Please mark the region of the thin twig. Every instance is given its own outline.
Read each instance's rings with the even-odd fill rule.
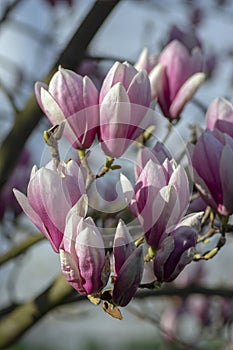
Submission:
[[[9,15],[23,0],[16,0],[8,4],[4,10],[3,14],[0,20],[0,26],[7,20]]]
[[[126,309],[132,313],[132,314],[140,319],[145,320],[149,322],[157,328],[162,334],[167,335],[170,340],[171,338],[171,341],[183,349],[202,350],[198,347],[193,345],[194,344],[189,344],[186,342],[185,342],[178,338],[177,337],[174,333],[175,332],[168,331],[163,327],[162,326],[160,320],[158,319],[146,312],[144,312],[135,308],[131,307],[129,307]]]
[[[220,232],[219,229],[215,229],[211,227],[212,228],[209,228],[205,234],[199,236],[197,240],[197,244],[198,243],[202,242],[211,237],[215,234]]]

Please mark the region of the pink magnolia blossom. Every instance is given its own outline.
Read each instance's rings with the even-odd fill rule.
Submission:
[[[203,82],[205,78],[205,75],[202,71],[202,55],[200,49],[196,47],[192,51],[190,55],[188,51],[178,40],[174,40],[165,47],[159,57],[158,62],[162,67],[162,73],[158,95],[156,96],[152,96],[152,98],[158,97],[158,103],[165,117],[172,119],[179,118],[182,111],[185,105],[193,96],[199,87]],[[153,85],[158,85],[158,79],[156,78],[155,80],[151,79],[151,85],[153,91]],[[158,91],[157,86],[155,91]]]
[[[206,125],[208,129],[213,130],[215,128],[219,130],[224,133],[226,133],[233,137],[233,105],[227,100],[223,98],[217,98],[213,100],[213,101],[209,106],[206,115]]]
[[[193,145],[190,146],[192,168],[194,181],[197,188],[205,202],[214,210],[220,214],[220,215],[227,216],[233,213],[233,166],[232,168],[233,160],[233,140],[229,135],[221,133],[218,129],[212,130],[214,131],[207,130],[200,136],[195,146]]]
[[[70,70],[59,67],[59,69],[54,75],[48,85],[38,82],[35,85],[35,91],[37,100],[41,108],[47,116],[50,121],[53,125],[61,124],[62,122],[66,121],[64,130],[64,134],[73,147],[79,149],[85,149],[91,146],[97,133],[99,125],[98,100],[98,92],[94,84],[87,76],[83,77]]]
[[[87,212],[87,201],[81,197],[79,205],[85,213],[80,217],[80,213],[76,210],[71,210],[67,216],[65,231],[60,251],[61,268],[64,275],[67,280],[71,285],[75,289],[81,294],[85,295],[89,295],[97,293],[107,284],[110,272],[110,264],[108,256],[105,256],[105,252],[104,243],[100,232],[93,221],[90,217],[83,219]]]
[[[58,252],[64,233],[65,228],[66,216],[71,209],[85,191],[84,181],[80,170],[78,166],[74,161],[71,161],[66,164],[61,164],[57,170],[53,162],[37,170],[35,166],[32,170],[31,176],[27,190],[27,196],[15,189],[14,193],[24,212],[44,235],[50,242],[55,252]]]
[[[154,272],[159,282],[170,282],[174,280],[180,273],[184,268],[187,265],[192,261],[195,252],[195,248],[197,241],[197,236],[200,229],[201,222],[204,212],[197,212],[199,213],[190,214],[182,218],[182,219],[173,229],[169,234],[162,239],[159,249],[157,250],[153,261],[154,267]],[[178,284],[183,282],[177,282]]]
[[[106,76],[101,88],[99,101],[100,105],[100,134],[99,138],[102,150],[108,156],[113,157],[120,157],[126,150],[132,141],[136,139],[144,130],[145,128],[149,126],[145,115],[150,104],[151,98],[150,84],[149,79],[145,71],[138,72],[135,68],[126,62],[122,64],[118,62],[116,62]]]
[[[193,259],[196,244],[197,240],[197,236],[196,221],[200,223],[200,217],[199,213],[194,215],[194,219],[191,220],[196,223],[188,226],[188,220],[190,221],[190,217],[189,219],[179,223],[162,241],[159,248],[156,253],[153,261],[154,265],[154,273],[157,278],[158,282],[170,282],[174,280],[180,273]]]
[[[144,48],[140,54],[138,59],[134,66],[138,71],[144,70],[149,74],[153,68],[154,68],[158,61],[158,57],[155,55],[149,54],[149,52],[147,48]]]
[[[144,265],[143,256],[143,252],[142,247],[136,247],[130,234],[126,226],[123,221],[119,221],[116,231],[113,247],[114,261],[114,272],[115,278],[113,292],[112,296],[114,304],[121,306],[126,306],[130,301],[136,292],[138,288],[142,278]]]
[[[180,165],[177,166],[175,162],[166,158],[164,162],[161,164],[156,163],[151,160],[148,161],[136,181],[134,191],[128,179],[122,175],[121,180],[123,190],[127,201],[132,212],[138,219],[143,229],[148,244],[155,248],[159,247],[161,237],[168,234],[168,233],[180,220],[187,209],[189,201],[189,183],[184,168]]]

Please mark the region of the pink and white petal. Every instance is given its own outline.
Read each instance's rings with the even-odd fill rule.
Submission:
[[[48,85],[42,82],[36,82],[35,85],[35,93],[37,101],[41,109],[45,112],[45,108],[43,103],[41,99],[41,90],[43,89],[47,91],[48,91]]]
[[[159,63],[166,67],[166,72],[169,82],[170,100],[173,101],[179,90],[184,83],[190,76],[192,73],[190,65],[190,56],[188,51],[186,47],[181,43],[177,40],[174,40],[168,44],[164,49],[161,54],[159,58]]]
[[[208,187],[204,181],[198,174],[195,169],[191,169],[193,170],[193,173],[195,185],[197,189],[201,195],[206,204],[210,206],[215,210],[217,210],[217,204],[215,200],[212,196]]]
[[[50,170],[45,168],[41,168],[31,180],[28,187],[28,199],[32,207],[36,212],[40,213],[41,218],[44,222],[45,226],[48,219],[49,220],[48,225],[52,224],[63,233],[65,224],[65,219],[68,212],[71,206],[71,202],[69,198],[67,198],[62,181],[62,179],[59,174]]]
[[[131,103],[133,103],[138,104],[147,107],[150,105],[151,99],[151,91],[150,82],[147,74],[146,71],[140,71],[135,75],[130,84],[127,91]]]
[[[38,170],[37,166],[35,164],[32,168],[30,176],[30,179],[35,175]]]
[[[193,75],[182,85],[182,86],[175,97],[170,107],[169,112],[171,117],[174,118],[179,117],[181,112],[186,104],[193,96],[202,83],[204,82],[205,78],[205,74],[203,73],[197,73]]]
[[[162,72],[164,68],[163,68],[162,64],[157,64],[151,71],[149,74],[149,78],[151,87],[151,100],[154,100],[158,95],[161,91],[162,87]]]
[[[111,123],[115,124],[118,123],[124,123],[126,124],[130,122],[130,101],[127,93],[125,87],[120,83],[116,83],[108,92],[102,102],[100,109],[100,126]]]
[[[129,232],[127,227],[122,220],[119,220],[118,226],[117,226],[113,245],[114,265],[114,274],[116,277],[120,269],[124,263],[131,254],[136,248],[132,237]]]
[[[183,213],[181,209],[177,191],[174,185],[172,184],[168,184],[170,185],[166,186],[160,190],[160,194],[162,197],[164,201],[164,208],[162,214],[159,219],[159,221],[162,220],[165,222],[165,229],[167,233],[171,231],[173,227],[177,224],[182,216]]]
[[[86,108],[91,106],[98,105],[99,101],[99,95],[98,91],[96,87],[92,81],[88,76],[85,76],[83,79],[83,97],[84,105]]]
[[[163,188],[162,187],[167,185],[166,177],[164,173],[163,169],[161,165],[157,163],[155,163],[150,159],[146,164],[140,175],[137,180],[137,183],[142,182],[143,184],[147,184],[159,189]]]
[[[100,105],[102,103],[104,98],[114,84],[113,81],[114,81],[114,77],[117,71],[121,65],[121,63],[116,61],[109,71],[106,76],[102,84],[101,91],[100,89],[99,101]]]
[[[41,100],[43,104],[45,113],[52,124],[52,125],[56,125],[61,124],[65,121],[64,134],[72,144],[75,142],[77,137],[67,121],[61,109],[57,103],[50,94],[50,93],[43,88],[41,88]]]
[[[147,48],[143,48],[143,50],[141,52],[137,61],[134,65],[135,68],[139,71],[143,70],[147,70],[149,58],[149,53]]]
[[[13,189],[13,192],[18,202],[22,208],[24,212],[30,219],[35,225],[44,235],[50,242],[53,246],[53,243],[49,234],[40,217],[39,216],[33,209],[29,203],[28,198],[22,193],[16,189]]]
[[[116,83],[107,94],[104,99],[100,107],[100,137],[102,142],[101,147],[106,154],[113,157],[120,157],[125,151],[129,144],[130,140],[127,140],[128,127],[130,126],[131,116],[131,107],[128,96],[125,89],[121,83]]]
[[[79,226],[80,231],[78,236],[76,240],[76,246],[81,245],[102,249],[104,249],[104,242],[101,234],[99,230],[91,217],[88,217],[84,219],[82,217],[80,224],[80,228]]]
[[[210,105],[209,106],[206,115],[206,124],[209,129],[212,130],[216,127],[223,131],[227,132],[227,128],[229,128],[229,123],[233,123],[233,105],[227,100],[223,98],[219,97],[215,99],[214,99]],[[223,125],[225,121],[227,124]]]
[[[184,169],[181,165],[178,165],[178,166],[172,174],[170,178],[169,183],[174,185],[176,189],[178,196],[180,205],[180,209],[183,214],[187,209],[189,204],[190,192],[189,183],[187,175]]]
[[[140,283],[142,278],[144,265],[143,256],[143,251],[142,247],[137,247],[125,262],[121,268],[114,284],[113,293],[113,300],[117,305],[122,306],[126,306],[130,301],[136,292]]]
[[[73,259],[71,254],[61,249],[60,250],[60,257],[61,269],[66,279],[70,285],[80,293],[82,294],[86,294],[86,292],[84,288],[83,287],[83,283],[82,278],[80,275],[79,269],[76,261]]]
[[[83,194],[77,202],[68,212],[66,218],[66,223],[68,223],[68,222],[72,216],[78,216],[77,223],[78,225],[78,220],[81,218],[85,218],[85,217],[87,213],[88,207],[88,198],[86,194]]]
[[[49,84],[49,91],[51,95],[58,104],[66,117],[72,115],[78,111],[84,108],[82,90],[83,92],[83,77],[79,75],[73,71],[63,68],[59,65],[59,70],[54,74]]]
[[[40,217],[38,215],[33,209],[29,203],[28,198],[22,193],[18,190],[17,189],[13,189],[13,192],[18,202],[27,216],[28,216],[39,229],[43,228],[43,224]]]
[[[68,203],[69,202],[71,202],[71,205],[74,205],[81,196],[83,194],[86,192],[84,178],[81,170],[77,163],[71,159],[66,166],[66,174],[64,178],[62,178],[63,183],[64,185],[64,189],[67,188]]]

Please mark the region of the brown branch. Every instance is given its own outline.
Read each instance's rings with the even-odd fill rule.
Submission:
[[[26,239],[12,247],[10,250],[0,256],[0,266],[10,260],[14,258],[15,258],[23,253],[29,248],[33,245],[39,242],[44,239],[44,236],[42,234],[38,233],[39,234],[33,234],[27,237]]]
[[[217,296],[229,298],[233,298],[233,289],[231,288],[209,288],[202,286],[196,285],[192,285],[182,288],[178,288],[172,285],[166,284],[165,286],[160,289],[138,291],[135,297],[140,299],[152,296],[157,297],[165,296],[169,297],[174,296],[187,297],[190,295],[197,294],[209,296]]]
[[[74,302],[78,302],[86,298],[74,291],[70,285],[66,281],[62,274],[54,283],[41,294],[39,295],[33,300],[17,306],[15,304],[11,309],[9,306],[9,310],[13,310],[12,312],[0,320],[0,350],[12,344],[45,315],[58,306]],[[160,289],[138,291],[135,296],[136,300],[153,296],[154,297],[169,297],[173,296],[188,297],[189,295],[198,294],[209,296],[217,296],[229,298],[233,298],[233,289],[213,288],[207,288],[196,285],[192,285],[182,288],[177,288],[172,285],[166,284]]]
[[[118,3],[121,0],[113,0],[109,1],[97,0],[64,50],[59,57],[50,73],[45,77],[44,82],[48,83],[57,68],[58,65],[62,65],[66,68],[75,69],[82,60],[85,54],[85,52],[90,42],[109,14]],[[15,123],[3,142],[0,151],[0,190],[7,180],[11,173],[26,141],[40,120],[43,114],[42,113],[33,94],[33,95],[26,104],[23,110],[15,116]]]
[[[7,316],[0,321],[0,349],[4,349],[8,346],[12,344],[18,339],[30,328],[37,322],[46,314],[65,301],[67,297],[73,293],[73,289],[66,281],[63,275],[60,275],[50,287],[41,294],[34,300],[25,303],[17,307]]]
[[[0,26],[7,20],[9,15],[22,1],[23,0],[16,0],[6,6],[3,12],[2,16],[0,20]]]

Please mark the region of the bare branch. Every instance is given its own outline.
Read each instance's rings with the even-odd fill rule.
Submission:
[[[62,304],[69,295],[73,293],[73,289],[66,281],[63,275],[60,275],[55,281],[52,285],[35,299],[26,303],[16,307],[11,313],[0,321],[0,349],[4,349],[8,346],[12,344],[37,322],[47,313],[53,309],[57,306]]]
[[[2,255],[0,255],[0,266],[3,264],[25,252],[28,248],[44,239],[44,237],[42,234],[38,233],[39,234],[33,234],[21,242],[14,246],[7,252]]]
[[[50,73],[45,77],[44,82],[48,83],[56,70],[58,65],[62,65],[66,68],[75,69],[82,60],[85,54],[85,52],[90,42],[109,14],[118,3],[120,0],[105,1],[97,0],[80,26],[54,65],[54,66]],[[15,119],[15,123],[3,142],[0,151],[0,190],[7,180],[11,173],[17,160],[26,141],[42,117],[43,115],[33,94],[25,106],[23,110],[19,113]]]
[[[23,0],[17,0],[13,1],[14,2],[8,4],[4,10],[3,14],[0,20],[0,26],[7,20],[9,15]]]

